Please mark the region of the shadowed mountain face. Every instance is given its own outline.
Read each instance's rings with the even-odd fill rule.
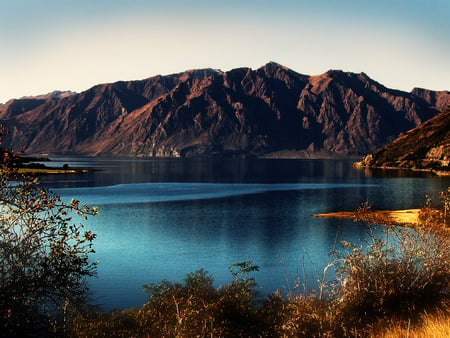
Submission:
[[[270,63],[256,70],[242,68],[224,72],[211,69],[195,70],[167,76],[158,76],[143,80],[99,85],[79,94],[11,100],[0,107],[0,119],[10,132],[10,146],[17,149],[25,146],[28,153],[70,154],[121,156],[206,156],[210,155],[263,156],[343,156],[365,154],[391,141],[430,118],[450,105],[450,93],[416,89],[409,93],[389,89],[374,81],[363,73],[359,74],[331,71],[319,76],[302,75],[275,63]]]
[[[447,110],[435,116],[420,126],[408,132],[382,148],[364,157],[357,165],[365,167],[388,168],[425,169],[432,170],[450,172],[450,109]]]

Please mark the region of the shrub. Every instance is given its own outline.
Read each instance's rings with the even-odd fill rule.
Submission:
[[[358,246],[343,241],[344,252],[339,255],[340,259],[337,271],[337,275],[339,283],[335,292],[337,312],[340,316],[340,321],[347,332],[354,327],[368,327],[385,318],[390,318],[396,320],[417,320],[419,315],[424,312],[446,307],[449,301],[450,259],[449,233],[442,229],[442,222],[432,222],[414,228],[396,227],[386,226],[383,237],[375,235],[373,226],[370,227],[369,235],[370,241],[367,246]],[[437,219],[434,212],[433,220]]]
[[[17,175],[15,170],[9,169],[5,160],[0,171],[0,332],[8,336],[19,335],[44,335],[55,329],[54,325],[58,315],[63,314],[70,308],[83,303],[87,293],[85,278],[95,274],[95,263],[89,262],[88,255],[93,251],[91,246],[96,234],[84,230],[82,225],[72,223],[70,213],[75,212],[84,217],[97,212],[95,208],[90,208],[73,199],[70,204],[63,203],[58,196],[39,186],[38,179]]]
[[[138,318],[138,310],[132,309],[118,311],[104,312],[95,308],[85,308],[83,312],[78,312],[70,319],[68,330],[68,336],[79,337],[97,337],[101,336],[106,337],[143,337],[147,336],[151,337],[156,335],[150,335],[151,331],[140,322]]]
[[[217,289],[212,286],[213,279],[204,269],[187,275],[183,284],[173,283],[166,281],[156,284],[152,284],[144,286],[149,295],[149,300],[138,312],[139,321],[146,327],[151,328],[150,334],[158,336],[238,336],[243,332],[250,333],[257,329],[255,312],[252,306],[254,294],[253,288],[255,284],[253,278],[249,278],[249,273],[258,269],[249,262],[244,262],[232,266],[231,270],[234,274],[234,280],[226,286]],[[241,278],[244,273],[247,278]],[[236,267],[238,271],[233,270]]]
[[[442,235],[442,231],[447,230],[450,226],[450,187],[448,187],[447,190],[440,193],[440,205],[433,207],[431,198],[427,195],[425,206],[420,210],[419,216],[420,226],[431,230],[440,232]]]
[[[332,327],[334,316],[330,301],[320,300],[312,296],[307,296],[299,295],[286,300],[277,292],[269,297],[268,297],[259,311],[265,325],[263,333],[263,337],[322,337],[333,336]]]

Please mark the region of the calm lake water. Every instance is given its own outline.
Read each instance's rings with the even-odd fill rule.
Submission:
[[[271,293],[278,289],[285,292],[294,287],[296,277],[307,278],[309,288],[313,288],[316,277],[315,269],[321,270],[327,265],[337,232],[339,240],[358,242],[366,236],[364,227],[356,224],[352,221],[311,217],[315,213],[356,209],[366,201],[374,208],[396,209],[422,207],[427,194],[437,199],[438,193],[450,185],[450,178],[431,177],[394,172],[371,173],[352,168],[352,161],[344,160],[201,159],[130,159],[74,158],[53,158],[49,166],[60,167],[66,163],[71,167],[94,168],[102,170],[80,175],[45,176],[42,182],[65,199],[75,198],[86,204],[99,206],[100,215],[83,222],[86,228],[98,235],[92,260],[99,260],[98,277],[90,279],[91,302],[105,309],[137,307],[145,303],[147,296],[142,290],[142,285],[167,280],[180,283],[187,273],[203,269],[213,275],[216,287],[227,283],[232,279],[227,267],[234,263],[250,260],[261,269],[253,275],[258,285],[257,290],[263,294]]]

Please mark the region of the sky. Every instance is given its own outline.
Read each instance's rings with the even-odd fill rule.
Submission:
[[[161,74],[165,75],[182,72],[189,69],[212,68],[226,71],[239,67],[259,68],[268,62],[274,61],[305,75],[319,75],[333,68],[357,73],[363,72],[388,87],[408,91],[416,87],[450,91],[450,0],[190,0],[163,0],[0,0],[0,102],[25,96],[45,94],[54,90],[84,91],[97,84],[126,80],[138,80]]]

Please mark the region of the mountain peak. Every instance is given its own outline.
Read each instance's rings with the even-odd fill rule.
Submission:
[[[281,71],[286,72],[293,74],[297,74],[300,75],[300,74],[287,67],[276,62],[270,61],[263,66],[258,69],[265,71],[267,73],[273,73]]]
[[[277,68],[286,70],[291,71],[289,68],[278,63],[273,61],[270,61],[267,63],[262,67],[260,68],[266,68],[277,69]]]
[[[340,75],[344,74],[344,71],[339,69],[331,69],[326,72],[323,74],[331,77],[338,76],[342,76]]]

